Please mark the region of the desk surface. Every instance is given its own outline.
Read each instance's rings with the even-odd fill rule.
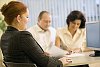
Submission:
[[[100,57],[91,57],[89,56],[90,52],[89,53],[85,53],[85,56],[83,56],[71,57],[72,61],[72,63],[70,63],[64,66],[64,67],[69,66],[74,66],[87,64],[99,63],[100,61]]]

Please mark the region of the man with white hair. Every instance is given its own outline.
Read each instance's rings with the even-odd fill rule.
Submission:
[[[52,27],[50,27],[51,23],[51,14],[50,16],[49,12],[45,11],[44,11],[40,12],[40,13],[38,17],[38,23],[35,25],[29,28],[28,30],[33,36],[37,42],[38,42],[45,52],[49,52],[48,51],[52,44],[53,46],[55,43],[56,30]]]

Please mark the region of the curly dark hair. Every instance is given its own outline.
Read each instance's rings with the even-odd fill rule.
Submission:
[[[66,22],[69,27],[70,22],[72,22],[78,19],[79,20],[81,20],[81,23],[79,28],[85,28],[85,24],[86,20],[83,14],[79,11],[77,10],[75,10],[71,12],[67,17]]]

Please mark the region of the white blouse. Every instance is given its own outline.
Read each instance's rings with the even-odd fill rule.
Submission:
[[[66,50],[68,47],[68,49],[81,48],[83,51],[85,46],[86,48],[86,29],[78,29],[73,37],[72,36],[68,29],[67,25],[66,27],[58,29],[57,30],[57,36],[60,37],[61,41],[61,45],[60,43],[61,47],[62,48]]]

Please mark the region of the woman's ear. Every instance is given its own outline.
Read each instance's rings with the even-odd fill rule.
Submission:
[[[16,18],[16,19],[19,23],[21,20],[21,16],[19,14]]]

